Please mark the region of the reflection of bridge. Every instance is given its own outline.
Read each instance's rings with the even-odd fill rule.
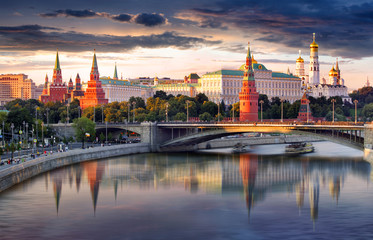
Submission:
[[[199,143],[229,135],[248,132],[279,133],[294,133],[310,135],[316,135],[324,139],[361,149],[372,149],[373,139],[373,125],[355,125],[351,123],[325,123],[317,125],[298,124],[288,123],[213,123],[173,123],[164,122],[160,123],[143,123],[139,124],[133,123],[129,124],[123,123],[114,123],[104,124],[96,123],[96,131],[103,132],[107,131],[113,133],[115,137],[127,130],[140,134],[142,142],[151,143],[153,151],[160,151],[176,150],[176,151],[193,149],[193,146]],[[61,125],[60,133],[64,131],[64,125]]]

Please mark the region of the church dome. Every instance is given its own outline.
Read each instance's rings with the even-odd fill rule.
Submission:
[[[335,71],[334,64],[332,68],[329,72],[329,76],[337,76],[338,75],[338,71],[336,69]]]
[[[315,41],[315,33],[313,33],[313,41],[310,45],[310,48],[318,48],[318,45]]]
[[[298,62],[304,62],[303,57],[302,59],[299,55],[299,58],[295,61]]]

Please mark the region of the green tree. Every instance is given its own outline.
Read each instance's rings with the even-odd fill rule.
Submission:
[[[203,113],[207,112],[208,113],[212,116],[215,116],[217,114],[218,110],[218,105],[213,102],[207,101],[203,103],[201,107],[201,112]]]
[[[366,104],[363,108],[361,113],[363,116],[364,117],[368,120],[372,119],[373,117],[373,103],[368,103],[370,104]]]
[[[159,98],[165,100],[169,99],[167,97],[167,93],[161,90],[160,91],[156,91],[156,92],[153,97],[154,98]]]
[[[105,140],[105,136],[102,131],[99,136],[101,144],[102,142],[103,144]]]
[[[186,121],[187,117],[185,113],[184,112],[180,112],[176,114],[174,118],[174,120],[185,121]]]
[[[199,115],[199,119],[202,121],[211,121],[212,119],[211,113],[210,115],[208,112],[205,112]]]
[[[74,120],[73,127],[75,130],[76,139],[79,141],[82,141],[82,148],[84,148],[84,143],[85,139],[88,135],[85,134],[89,134],[89,136],[94,136],[95,134],[95,128],[96,124],[92,121],[85,117],[83,117]]]
[[[111,132],[109,132],[108,137],[108,141],[112,141],[113,140],[113,136]]]

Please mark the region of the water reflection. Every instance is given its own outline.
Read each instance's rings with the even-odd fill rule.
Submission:
[[[370,164],[359,159],[322,159],[305,157],[294,159],[283,156],[263,156],[252,154],[231,155],[191,154],[184,155],[160,154],[144,154],[109,160],[88,162],[56,170],[51,172],[49,180],[53,186],[53,190],[57,213],[58,213],[62,192],[69,183],[71,191],[74,181],[77,194],[83,184],[87,182],[91,196],[94,215],[98,206],[98,202],[100,187],[104,189],[112,189],[113,199],[117,202],[118,192],[123,192],[123,184],[127,188],[136,188],[140,191],[164,189],[182,189],[193,194],[199,193],[223,195],[234,193],[242,194],[246,203],[248,218],[257,204],[266,200],[268,193],[285,193],[290,194],[295,193],[294,207],[299,209],[299,215],[305,206],[305,194],[308,194],[310,217],[313,221],[317,221],[319,214],[320,188],[329,190],[329,197],[337,204],[341,197],[342,186],[347,175],[355,176],[364,182],[369,182],[370,172]],[[46,179],[45,186],[48,191],[48,183]]]

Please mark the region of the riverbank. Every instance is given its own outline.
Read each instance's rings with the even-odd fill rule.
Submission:
[[[109,146],[84,149],[77,149],[66,152],[56,153],[52,155],[41,157],[18,164],[11,167],[0,170],[0,193],[16,184],[17,184],[42,173],[61,167],[86,161],[133,154],[150,152],[150,145],[146,143],[140,143],[136,144],[132,144]]]

